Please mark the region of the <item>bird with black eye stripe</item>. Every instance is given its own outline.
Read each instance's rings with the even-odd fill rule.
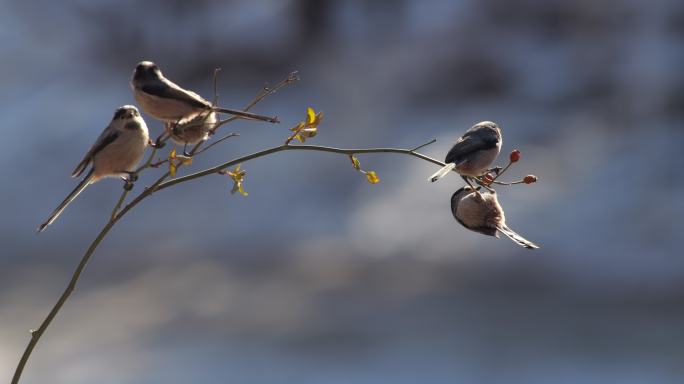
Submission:
[[[265,116],[243,111],[217,107],[196,93],[183,88],[166,78],[155,63],[148,61],[141,61],[135,68],[130,84],[136,99],[143,111],[155,118],[169,124],[183,124],[195,118],[204,112],[219,112],[238,116],[242,118],[277,123],[277,118]]]
[[[149,140],[149,135],[147,126],[136,107],[130,105],[126,105],[117,109],[110,123],[103,131],[94,144],[79,163],[73,172],[71,177],[79,177],[89,165],[92,165],[85,177],[75,188],[38,228],[38,232],[41,232],[54,222],[69,204],[75,200],[88,186],[106,177],[122,177],[128,182],[130,177],[143,156]]]
[[[474,125],[464,134],[457,139],[455,143],[447,154],[445,160],[446,165],[439,170],[428,179],[433,182],[442,178],[452,171],[458,172],[470,187],[474,188],[470,180],[481,176],[488,171],[500,152],[502,141],[502,136],[500,127],[496,123],[489,121],[483,121]]]

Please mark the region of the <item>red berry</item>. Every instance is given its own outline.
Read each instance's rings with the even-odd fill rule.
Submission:
[[[528,175],[524,177],[523,181],[525,184],[529,184],[533,183],[537,181],[537,177],[533,175]]]
[[[521,152],[517,149],[512,151],[509,157],[509,159],[511,163],[514,163],[519,161],[521,156]]]
[[[491,173],[488,173],[482,176],[482,182],[486,185],[491,185],[494,180],[493,175],[492,177]]]

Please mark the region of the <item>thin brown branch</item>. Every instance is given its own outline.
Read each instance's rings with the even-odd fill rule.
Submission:
[[[492,183],[494,182],[501,176],[512,166],[513,162],[509,161],[507,165],[499,172],[498,172],[494,178],[493,177]]]
[[[282,88],[295,82],[299,80],[298,73],[297,71],[293,71],[285,78],[272,87],[265,85],[260,91],[246,106],[243,111],[247,112],[251,109],[257,104],[270,95],[274,94]],[[219,121],[214,128],[210,130],[210,134],[214,134],[220,127],[226,124],[241,118],[238,116],[233,116],[226,119]]]
[[[12,379],[11,384],[18,384],[26,364],[36,345],[52,321],[54,319],[74,290],[79,279],[88,262],[99,245],[109,232],[114,225],[130,210],[147,197],[156,191],[161,183],[169,177],[168,172],[158,178],[152,186],[147,188],[121,210],[116,214],[112,216],[102,229],[97,236],[91,243],[74,271],[67,287],[41,324],[39,328],[31,332],[31,338],[17,366]],[[123,202],[128,191],[124,190],[119,202]],[[120,206],[118,202],[116,206]]]
[[[270,148],[244,156],[235,159],[207,169],[164,182],[159,186],[158,190],[162,190],[174,185],[216,173],[234,165],[275,153],[290,150],[314,151],[334,153],[346,155],[357,154],[386,153],[392,153],[408,155],[424,160],[437,165],[444,166],[444,163],[410,149],[385,148],[347,149],[313,145],[281,145],[279,146]]]
[[[434,143],[438,140],[436,139],[432,139],[432,140],[428,142],[414,148],[410,150],[410,151],[414,152],[425,147]]]
[[[293,71],[285,78],[272,87],[264,86],[259,92],[243,109],[243,111],[247,112],[267,97],[274,94],[281,89],[299,80],[297,73],[297,71]],[[222,126],[238,119],[238,116],[233,116],[223,120],[219,120],[209,131],[209,135],[214,135],[218,130]],[[196,155],[203,143],[205,142],[199,142],[193,147],[189,153],[191,155]]]
[[[237,133],[233,132],[219,139],[214,141],[204,148],[194,153],[193,156],[196,156],[208,150],[214,146],[230,138],[239,136],[239,133]]]
[[[504,182],[496,181],[496,180],[491,182],[494,184],[506,186],[510,186],[519,184],[523,184],[525,183],[524,180],[520,180],[512,182]]]
[[[169,161],[168,158],[167,159],[163,159],[149,165],[150,168],[158,168],[162,165],[168,162]]]
[[[215,106],[219,105],[218,104],[219,99],[218,86],[218,76],[221,70],[221,68],[219,67],[215,67],[214,69],[213,76],[213,80],[214,96],[212,105]]]
[[[113,219],[116,215],[124,202],[131,189],[128,184],[126,184],[123,189],[123,191],[111,214],[110,218]]]
[[[297,137],[306,126],[306,125],[302,123],[297,126],[290,129],[294,132],[285,140],[284,145],[287,146]]]
[[[90,245],[75,270],[67,287],[51,310],[43,321],[38,329],[31,332],[31,338],[22,356],[14,373],[11,383],[18,384],[24,368],[34,348],[52,321],[58,313],[75,288],[78,281],[84,269],[97,247],[115,223],[117,219],[113,218],[108,221],[104,227]]]

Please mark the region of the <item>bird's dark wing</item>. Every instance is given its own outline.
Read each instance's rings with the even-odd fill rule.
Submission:
[[[457,206],[452,205],[452,212],[456,221],[460,224],[465,228],[475,232],[490,236],[498,237],[496,228],[482,227],[470,227],[465,224],[457,215]]]
[[[108,128],[103,131],[103,132],[98,138],[95,143],[79,163],[73,172],[71,176],[76,177],[80,176],[92,160],[94,156],[118,138],[120,134],[120,132]]]
[[[483,227],[470,227],[465,224],[465,222],[460,219],[458,213],[458,206],[459,201],[462,196],[463,188],[461,188],[454,193],[451,198],[451,207],[452,213],[455,219],[464,227],[475,232],[490,236],[498,237],[496,228]]]
[[[173,99],[187,103],[196,108],[205,108],[210,107],[210,104],[200,96],[193,92],[185,90],[173,83],[167,80],[167,82],[161,82],[153,84],[146,84],[140,87],[141,90],[146,93],[160,98]]]
[[[468,131],[455,143],[448,153],[445,159],[445,163],[455,163],[457,164],[463,161],[464,157],[477,151],[491,149],[496,147],[498,143],[498,138],[494,135],[475,135],[473,131]]]

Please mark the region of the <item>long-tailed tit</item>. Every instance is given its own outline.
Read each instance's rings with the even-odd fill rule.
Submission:
[[[497,157],[500,151],[502,143],[502,137],[500,128],[497,124],[489,121],[485,121],[477,123],[473,126],[462,136],[455,143],[446,156],[445,161],[446,165],[430,177],[430,181],[434,182],[442,178],[453,170],[459,173],[466,182],[472,187],[469,178],[475,178],[484,174],[489,168]]]
[[[452,213],[456,220],[466,228],[476,232],[491,236],[498,237],[498,232],[501,232],[516,243],[528,249],[537,249],[539,246],[518,234],[506,225],[504,212],[498,201],[497,196],[495,192],[476,193],[476,191],[470,187],[463,187],[455,192],[451,198],[451,207]]]
[[[176,144],[183,145],[193,145],[208,139],[210,131],[216,128],[219,123],[215,112],[211,111],[205,111],[207,112],[201,113],[194,118],[181,124],[166,124],[165,127],[166,133]]]
[[[49,225],[54,222],[67,206],[87,187],[103,178],[130,175],[143,156],[149,139],[148,129],[145,122],[136,107],[127,104],[117,109],[110,123],[103,131],[94,144],[74,170],[71,177],[79,177],[91,163],[92,166],[84,178],[66,198],[50,215],[47,220],[38,227],[38,232],[42,232]]]
[[[249,112],[216,107],[196,93],[185,89],[164,77],[158,66],[151,61],[143,61],[137,64],[130,83],[136,100],[144,111],[155,118],[171,124],[181,124],[191,120],[204,111],[213,111],[235,115],[248,119],[259,120],[274,123],[278,122],[277,118],[254,114]]]

